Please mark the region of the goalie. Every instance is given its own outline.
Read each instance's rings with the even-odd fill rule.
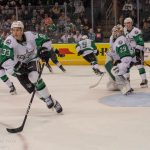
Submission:
[[[111,47],[110,48],[110,52],[107,52],[107,58],[106,62],[105,67],[110,76],[109,83],[107,84],[109,89],[114,90],[120,89],[119,90],[123,93],[121,94],[125,94],[125,95],[133,91],[133,90],[130,85],[129,81],[127,80],[126,75],[128,72],[131,66],[132,62],[132,57],[129,50],[127,45],[126,43],[126,39],[124,35],[123,34],[123,27],[120,25],[116,25],[118,26],[114,26],[114,27],[112,30],[112,34],[110,42]]]

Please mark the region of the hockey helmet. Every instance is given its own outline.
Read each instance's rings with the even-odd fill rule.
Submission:
[[[24,29],[24,26],[22,21],[14,21],[11,25],[11,29],[15,28],[16,27]]]
[[[87,35],[83,35],[81,39],[84,40],[88,38],[88,36]]]
[[[124,23],[133,23],[133,22],[132,18],[128,17],[129,18],[125,18]]]

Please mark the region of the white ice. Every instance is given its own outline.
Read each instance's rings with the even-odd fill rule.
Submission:
[[[23,88],[15,78],[11,76],[11,79],[14,83],[17,89],[17,95],[10,96],[8,87],[0,80],[0,150],[150,150],[150,107],[114,107],[106,105],[100,102],[101,98],[113,94],[117,94],[120,92],[111,92],[106,89],[106,83],[108,79],[106,74],[97,88],[89,89],[89,86],[95,83],[99,78],[92,71],[91,66],[65,66],[67,72],[63,73],[55,66],[53,66],[54,73],[52,75],[45,67],[42,77],[46,83],[50,92],[56,100],[57,99],[62,105],[64,110],[63,114],[59,115],[55,112],[47,108],[44,102],[35,97],[32,104],[23,132],[16,134],[11,134],[6,131],[6,127],[15,128],[20,126],[22,122],[31,97]],[[136,68],[131,69],[131,82],[132,86],[135,90],[135,93],[142,92],[150,92],[150,88],[145,89],[141,89],[139,85],[141,81],[140,77]],[[150,76],[150,68],[146,67],[148,80]],[[101,66],[102,70],[105,69]]]

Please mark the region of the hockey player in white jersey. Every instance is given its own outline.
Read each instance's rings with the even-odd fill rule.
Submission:
[[[135,51],[136,60],[135,64],[137,67],[139,71],[140,77],[141,75],[142,83],[141,81],[140,86],[144,88],[147,87],[148,87],[148,81],[146,76],[146,72],[144,66],[144,41],[142,37],[142,33],[141,30],[133,26],[133,20],[130,18],[126,18],[124,21],[124,33],[126,37],[128,46],[129,46],[130,50]]]
[[[11,82],[6,73],[5,69],[3,67],[2,68],[0,64],[0,77],[3,82],[9,87],[10,91],[9,91],[11,95],[15,95],[16,93],[16,89],[13,83],[14,82]],[[0,37],[0,56],[2,53],[3,41]]]
[[[45,83],[41,77],[38,81],[38,77],[39,75],[38,68],[38,64],[39,58],[42,54],[42,58],[43,60],[45,54],[45,59],[47,59],[47,55],[49,50],[49,46],[50,40],[44,35],[36,33],[30,32],[31,31],[24,32],[24,26],[22,22],[20,21],[14,21],[11,26],[11,35],[8,36],[4,42],[3,48],[3,52],[1,56],[1,62],[2,67],[6,69],[9,74],[16,76],[24,88],[30,93],[32,93],[36,88],[36,93],[46,104],[49,109],[54,107],[57,112],[58,113],[62,112],[62,108],[58,101],[54,100],[50,94],[47,88]],[[39,48],[43,49],[38,52],[37,51],[38,47]]]
[[[78,51],[78,56],[82,55],[84,59],[92,65],[92,68],[96,75],[102,75],[105,73],[101,71],[100,71],[96,56],[99,55],[99,51],[98,51],[96,46],[94,42],[95,41],[93,41],[89,39],[88,39],[87,35],[83,35],[80,41],[77,43],[76,47],[77,53]]]
[[[114,42],[112,44],[112,48],[119,57],[121,62],[116,65],[117,66],[112,67],[111,73],[112,73],[115,78],[116,83],[118,88],[121,90],[122,94],[127,94],[133,91],[133,90],[130,85],[130,82],[126,79],[125,74],[127,73],[131,66],[132,61],[132,57],[127,45],[125,35],[124,37],[123,31],[123,27],[121,25],[117,25],[115,28],[115,29],[112,34],[113,38],[114,38]]]

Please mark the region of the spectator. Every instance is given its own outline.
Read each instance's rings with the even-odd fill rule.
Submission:
[[[90,40],[95,41],[95,38],[96,36],[92,28],[89,29],[88,37]]]
[[[145,42],[150,41],[150,37],[149,39],[150,35],[150,28],[148,24],[149,23],[145,21],[143,25],[143,31],[142,29],[143,34],[143,38]]]
[[[77,30],[75,35],[73,36],[75,40],[76,43],[80,41],[82,37],[82,36],[78,30]]]
[[[53,22],[52,18],[47,15],[49,14],[45,14],[44,17],[43,21],[45,26],[49,26],[49,25],[53,24]]]
[[[72,2],[71,0],[67,6],[67,11],[70,16],[72,16],[75,11],[75,8],[73,4],[73,0]]]
[[[70,37],[68,32],[66,32],[63,36],[62,34],[61,41],[63,43],[68,43],[68,38]]]
[[[56,2],[52,9],[53,17],[53,19],[58,19],[58,18],[60,14],[61,9],[59,5],[58,6],[58,2]]]
[[[97,27],[97,30],[95,34],[95,42],[103,42],[103,39],[104,37],[100,27]]]
[[[83,2],[81,2],[75,6],[75,12],[73,13],[78,14],[85,12],[85,8],[84,7]]]
[[[123,14],[125,18],[128,17],[130,16],[128,15],[132,12],[133,8],[133,5],[131,1],[132,0],[127,0],[127,2],[125,2],[125,3],[122,10],[123,12]]]

